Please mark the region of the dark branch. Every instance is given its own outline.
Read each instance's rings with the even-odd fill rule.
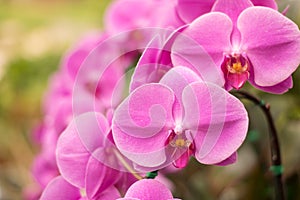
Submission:
[[[282,174],[283,170],[281,161],[280,148],[277,131],[274,122],[273,118],[270,111],[270,105],[265,103],[264,101],[244,91],[237,91],[233,93],[238,97],[247,99],[251,101],[255,104],[260,106],[265,115],[266,116],[269,127],[269,133],[271,152],[271,157],[272,165],[269,169],[273,172],[275,184],[275,190],[276,200],[284,200],[285,198],[283,185],[282,178]]]

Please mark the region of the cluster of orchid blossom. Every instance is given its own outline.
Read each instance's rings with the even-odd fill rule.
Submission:
[[[27,199],[58,200],[71,199],[110,200],[119,199],[162,200],[173,199],[170,182],[163,176],[163,172],[174,171],[173,167],[184,168],[192,156],[201,163],[209,165],[227,165],[235,162],[238,148],[242,145],[248,131],[248,115],[242,103],[228,92],[232,89],[240,89],[247,81],[260,90],[277,94],[283,93],[289,90],[293,84],[291,75],[297,68],[300,62],[300,32],[297,25],[277,10],[277,3],[273,0],[206,0],[124,0],[117,0],[112,3],[106,14],[104,31],[87,36],[76,48],[68,53],[62,61],[60,70],[53,76],[44,103],[45,118],[40,127],[36,130],[35,139],[41,146],[41,151],[33,163],[33,174],[40,188],[28,189],[25,193]],[[161,170],[155,180],[149,178],[146,173]]]

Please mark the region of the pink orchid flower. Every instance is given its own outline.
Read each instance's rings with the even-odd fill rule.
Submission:
[[[206,164],[228,164],[235,161],[235,152],[242,143],[246,136],[248,125],[248,120],[247,113],[242,103],[223,89],[215,84],[203,82],[197,74],[191,70],[185,67],[174,67],[163,76],[159,83],[153,83],[145,84],[135,89],[119,106],[116,110],[114,115],[112,129],[115,143],[120,152],[139,166],[146,171],[155,170],[162,168],[172,163],[177,167],[182,168],[186,165],[190,156],[194,155],[199,162]]]
[[[77,188],[84,188],[86,192],[87,198],[94,199],[105,190],[119,181],[121,174],[117,167],[118,162],[116,160],[113,153],[113,145],[108,137],[110,131],[110,127],[108,122],[102,114],[90,112],[81,115],[75,118],[74,119],[65,130],[58,139],[56,152],[57,158],[57,164],[62,177]]]
[[[204,48],[223,72],[226,83],[225,88],[229,91],[231,88],[240,89],[247,80],[255,87],[267,92],[276,93],[283,93],[292,87],[292,80],[291,75],[297,68],[300,62],[300,32],[297,25],[277,11],[268,7],[253,6],[248,0],[241,0],[237,5],[235,1],[222,0],[218,0],[214,5],[212,12],[201,16],[193,21],[182,33],[186,35],[197,42],[200,46]],[[179,40],[173,46],[174,50],[179,50],[185,54],[193,55],[198,58],[199,65],[201,64],[202,52],[194,52],[192,47],[188,47]],[[175,55],[172,60],[175,65],[182,63],[181,59]]]
[[[108,40],[111,42],[106,42],[107,36],[106,32],[101,34],[90,35],[83,40],[64,60],[63,71],[70,76],[72,80],[71,99],[69,102],[72,106],[72,114],[77,115],[85,112],[94,111],[104,113],[111,108],[112,97],[115,93],[115,88],[122,85],[120,81],[126,68],[132,61],[132,57],[123,55],[123,50],[118,47],[123,44],[122,41],[116,40]],[[118,55],[119,57],[109,60],[111,55]],[[114,73],[114,77],[110,75]]]
[[[84,61],[94,48],[102,42],[108,37],[106,33],[101,33],[95,32],[97,33],[91,33],[86,35],[73,47],[72,47],[62,60],[62,70],[74,81],[81,66]]]
[[[181,200],[179,199],[174,199],[172,194],[171,192],[165,185],[158,181],[153,179],[144,179],[136,182],[130,187],[126,193],[124,198],[120,198],[117,200]]]
[[[190,23],[198,17],[209,12],[210,12],[214,5],[218,0],[204,0],[206,1],[200,0],[178,0],[176,8],[176,10],[180,19],[186,23]],[[277,10],[277,5],[275,0],[248,0],[249,3],[253,2],[253,5],[258,6],[264,6],[272,8],[276,10]],[[239,4],[241,2],[235,2],[235,4]]]
[[[128,168],[124,167],[125,162],[127,166],[131,165],[129,161],[122,157],[122,156],[115,146],[112,138],[109,123],[103,115],[99,113],[89,112],[78,116],[72,120],[72,121],[60,137],[57,143],[56,155],[57,157],[57,165],[60,172],[61,176],[71,184],[78,188],[84,189],[86,196],[90,199],[95,199],[110,187],[113,185],[121,192],[125,192],[131,184],[135,182],[137,178],[128,172]]]

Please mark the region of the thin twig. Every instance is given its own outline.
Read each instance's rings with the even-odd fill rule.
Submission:
[[[113,150],[115,154],[118,159],[122,164],[136,179],[140,180],[144,178],[143,176],[142,176],[137,172],[133,169],[131,167],[123,157],[118,151],[119,150],[114,149]]]
[[[274,122],[273,118],[270,111],[270,105],[265,103],[264,101],[244,91],[238,91],[234,92],[238,97],[247,99],[260,106],[260,107],[264,113],[267,119],[269,127],[269,136],[270,140],[271,156],[272,165],[270,169],[273,172],[275,184],[275,199],[278,200],[284,200],[285,198],[283,184],[282,179],[282,175],[283,169],[281,161],[280,148],[277,131]]]

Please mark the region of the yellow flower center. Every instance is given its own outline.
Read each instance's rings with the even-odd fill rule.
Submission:
[[[186,141],[184,139],[180,138],[178,139],[176,139],[175,144],[177,147],[184,147],[186,145]]]
[[[232,56],[227,62],[227,70],[231,73],[238,73],[238,74],[248,71],[248,63],[245,59],[238,55],[234,55],[236,56]],[[243,59],[244,59],[244,62],[240,61]]]

